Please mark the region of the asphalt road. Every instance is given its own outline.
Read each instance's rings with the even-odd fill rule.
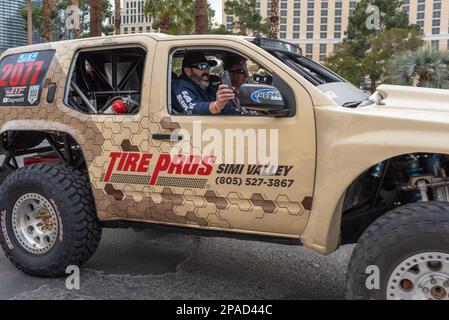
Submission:
[[[65,286],[66,279],[43,279],[27,276],[13,267],[2,253],[0,257],[0,299],[343,299],[343,291],[346,269],[353,246],[344,246],[330,256],[321,256],[305,248],[232,239],[210,238],[166,233],[150,230],[136,232],[131,229],[120,230],[105,229],[99,249],[92,258],[81,270],[80,290],[67,290]]]

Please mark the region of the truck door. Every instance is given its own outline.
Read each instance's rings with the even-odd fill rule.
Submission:
[[[267,235],[298,238],[305,226],[311,208],[315,165],[315,133],[312,101],[307,92],[281,63],[244,40],[205,39],[207,38],[182,41],[159,41],[155,63],[160,68],[154,69],[153,78],[160,79],[152,89],[149,128],[150,132],[149,149],[154,161],[150,169],[150,206],[155,221],[185,226]],[[277,117],[270,115],[191,115],[181,114],[172,108],[172,84],[181,75],[182,54],[192,50],[202,51],[211,61],[211,80],[223,77],[222,58],[228,53],[238,54],[247,59],[251,82],[268,81],[279,89],[290,110],[287,115]],[[277,162],[274,166],[263,164],[264,152],[266,156],[276,154]],[[244,154],[243,161],[235,161]],[[170,154],[179,156],[170,158]]]
[[[95,198],[98,215],[101,220],[151,220],[148,195],[149,189],[148,165],[150,160],[148,153],[149,119],[149,99],[152,88],[152,72],[156,43],[153,39],[147,36],[136,36],[129,39],[120,38],[116,41],[99,40],[91,46],[86,45],[75,53],[67,86],[66,104],[77,111],[74,115],[73,124],[81,128],[75,137],[83,149]]]

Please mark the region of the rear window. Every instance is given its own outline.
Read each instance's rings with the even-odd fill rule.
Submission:
[[[73,64],[70,83],[67,92],[66,99],[66,103],[73,108],[79,111],[92,114],[135,114],[139,112],[141,100],[146,52],[143,48],[137,47],[125,47],[110,49],[80,51],[77,55]]]
[[[34,106],[39,104],[43,87],[49,66],[55,54],[54,50],[48,50],[46,51],[39,51],[27,53],[10,55],[3,58],[0,62],[0,106]]]

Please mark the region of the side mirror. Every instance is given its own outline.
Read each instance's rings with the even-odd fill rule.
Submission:
[[[283,100],[282,96],[279,90],[273,86],[261,84],[243,84],[239,90],[239,101],[241,106],[251,110],[272,112],[281,111],[285,109],[285,104]]]

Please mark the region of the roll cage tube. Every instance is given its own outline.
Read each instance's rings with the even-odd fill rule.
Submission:
[[[87,109],[80,106],[73,100],[73,96],[69,95],[68,100],[79,109],[95,114],[101,114],[109,107],[112,101],[126,94],[141,94],[141,90],[135,90],[125,89],[132,76],[137,72],[140,74],[145,62],[146,53],[139,47],[133,47],[126,51],[121,48],[116,49],[93,51],[84,51],[80,52],[76,60],[74,70],[71,76],[70,87],[78,96],[82,101]],[[122,71],[123,75],[119,79],[119,65],[122,61],[118,60],[120,55],[126,55],[128,64]],[[102,55],[110,58],[111,69],[111,73],[108,77],[107,71],[101,66],[105,64],[101,59]],[[95,80],[89,78],[86,68],[86,64],[89,65],[91,73]],[[95,99],[98,105],[94,106],[90,99]],[[101,97],[101,104],[99,99]]]

